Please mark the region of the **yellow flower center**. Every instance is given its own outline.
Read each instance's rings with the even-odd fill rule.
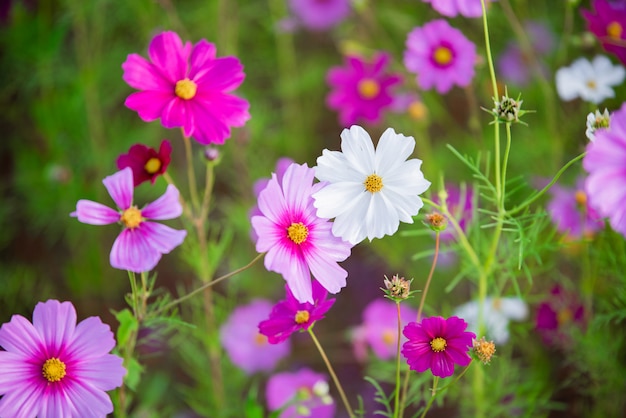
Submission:
[[[151,174],[157,173],[161,167],[161,161],[159,158],[153,157],[148,160],[144,166],[145,171]]]
[[[408,108],[408,112],[409,116],[418,121],[422,120],[426,117],[427,113],[427,109],[423,102],[419,101],[415,101],[410,104]]]
[[[589,89],[594,90],[596,89],[597,85],[595,81],[591,80],[588,80],[586,84]]]
[[[577,190],[575,193],[575,199],[576,203],[580,206],[586,206],[587,201],[587,197],[585,192],[581,190]]]
[[[387,345],[391,345],[396,342],[396,334],[391,330],[388,329],[383,332],[382,337],[383,342]]]
[[[130,229],[136,228],[143,220],[140,210],[137,207],[133,206],[124,211],[121,216],[120,220],[124,225],[126,227]]]
[[[381,177],[375,174],[370,174],[366,179],[364,183],[365,188],[367,192],[374,193],[379,192],[383,187],[383,183]]]
[[[500,311],[502,307],[502,300],[499,298],[494,298],[492,302],[492,306],[496,311]]]
[[[606,29],[607,31],[608,36],[614,39],[620,39],[623,32],[623,28],[619,22],[615,21],[609,24]]]
[[[570,309],[565,308],[557,312],[557,321],[559,326],[561,326],[568,323],[572,321],[573,317],[573,315]]]
[[[197,87],[196,83],[189,79],[185,78],[186,79],[180,80],[176,83],[175,90],[175,94],[182,99],[189,100],[195,97],[197,91]]]
[[[266,336],[262,334],[258,333],[255,336],[254,341],[256,345],[261,346],[267,344],[268,340]]]
[[[374,98],[379,95],[380,90],[380,86],[376,80],[368,78],[366,78],[359,81],[357,88],[360,96],[365,99],[370,99]]]
[[[295,322],[298,324],[303,324],[308,322],[310,318],[310,314],[309,312],[305,310],[300,310],[302,311],[297,311],[295,317]]]
[[[430,341],[430,345],[432,350],[435,352],[441,352],[445,350],[447,345],[447,343],[445,339],[440,337],[437,337]]]
[[[438,46],[433,53],[432,58],[438,65],[444,66],[449,64],[452,60],[452,52],[449,47],[442,46]]]
[[[66,376],[66,365],[62,361],[57,358],[53,357],[45,361],[42,367],[42,373],[45,379],[49,382],[57,382]]]
[[[301,244],[307,240],[308,234],[308,228],[304,224],[299,222],[300,223],[293,223],[288,227],[287,232],[288,236],[293,242],[297,244]]]

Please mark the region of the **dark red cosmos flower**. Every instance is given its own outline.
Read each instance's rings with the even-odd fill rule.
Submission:
[[[121,170],[127,167],[132,168],[134,186],[136,187],[149,179],[153,185],[157,177],[165,172],[171,160],[172,147],[168,140],[163,140],[158,151],[143,144],[136,144],[131,146],[128,153],[120,155],[117,160],[117,167]]]
[[[606,51],[615,54],[622,63],[626,64],[626,8],[623,1],[596,0],[592,2],[593,11],[583,10],[580,12],[587,22],[587,27],[598,39]]]

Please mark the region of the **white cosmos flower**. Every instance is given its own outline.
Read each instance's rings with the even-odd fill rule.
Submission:
[[[595,139],[595,132],[599,129],[604,129],[609,127],[610,121],[610,114],[606,108],[602,114],[597,110],[588,114],[586,122],[586,135],[589,140],[593,142]]]
[[[400,222],[413,223],[413,218],[424,204],[418,195],[426,191],[431,183],[425,179],[420,169],[422,161],[418,159],[406,160],[413,152],[415,145],[414,138],[395,133],[392,128],[388,128],[381,137],[376,150],[368,133],[362,127],[354,125],[349,129],[344,129],[341,135],[341,151],[330,151],[325,149],[318,159],[315,174],[318,180],[330,183],[313,195],[314,205],[317,209],[317,216],[325,218],[335,218],[332,229],[333,234],[354,245],[366,238],[372,239],[394,234],[397,230]]]
[[[613,66],[610,60],[605,56],[596,56],[591,62],[585,58],[580,58],[575,61],[568,67],[559,68],[556,73],[556,85],[559,96],[565,101],[569,101],[579,97],[584,100],[592,103],[597,104],[608,98],[612,98],[615,94],[612,87],[621,84],[626,76],[626,71],[623,66],[619,65]]]
[[[487,339],[491,339],[497,344],[503,344],[507,342],[509,338],[509,334],[508,325],[510,320],[521,321],[525,319],[528,315],[528,309],[527,305],[522,299],[510,297],[498,298],[492,298],[487,297],[484,305],[483,316]],[[478,319],[479,313],[479,305],[478,301],[471,301],[457,307],[452,314],[465,320],[468,324],[468,331],[477,332]]]

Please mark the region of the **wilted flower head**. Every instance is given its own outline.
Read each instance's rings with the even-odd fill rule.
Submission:
[[[150,220],[166,220],[173,219],[181,215],[182,209],[179,199],[179,193],[175,186],[169,184],[165,193],[160,198],[139,210],[133,203],[133,173],[131,167],[127,167],[122,170],[104,179],[103,183],[119,210],[112,209],[99,203],[87,200],[78,200],[76,210],[71,216],[77,217],[80,222],[95,225],[104,225],[116,223],[120,223],[123,228],[113,245],[110,255],[110,262],[112,267],[139,273],[151,270],[156,266],[163,254],[167,254],[182,243],[187,234],[186,230],[176,230],[162,224],[153,222]]]
[[[593,10],[580,10],[587,23],[587,27],[598,39],[604,49],[608,52],[615,54],[622,63],[626,66],[626,9],[622,0],[613,2],[605,0],[593,0],[592,3]]]
[[[478,340],[474,339],[472,348],[473,352],[480,361],[484,364],[489,364],[492,358],[496,351],[495,345],[493,341],[486,341],[485,336]]]
[[[597,110],[588,114],[586,121],[586,129],[585,133],[587,137],[590,141],[595,141],[595,132],[599,129],[606,129],[610,127],[610,114],[606,108],[602,114]]]
[[[386,290],[385,292],[388,297],[393,300],[401,300],[406,299],[411,295],[410,287],[412,280],[407,280],[403,277],[399,277],[399,275],[394,275],[390,281],[385,275],[384,283]]]
[[[584,100],[596,104],[598,104],[608,98],[613,98],[615,94],[612,87],[621,84],[626,76],[626,71],[623,66],[619,65],[613,66],[610,60],[605,56],[598,55],[591,62],[585,58],[580,58],[575,61],[568,67],[563,67],[556,71],[556,85],[558,94],[562,100],[569,101],[579,97]]]
[[[278,362],[290,354],[290,345],[288,341],[270,345],[267,337],[259,332],[257,324],[264,318],[268,317],[272,309],[271,302],[264,300],[258,299],[236,308],[220,328],[220,341],[233,363],[244,371],[249,374],[260,371],[270,371],[274,369]]]
[[[433,231],[437,232],[441,232],[445,230],[447,225],[447,220],[444,215],[438,212],[433,212],[425,216],[426,221],[426,225],[430,227]]]
[[[130,86],[140,91],[131,94],[125,101],[125,105],[131,109],[137,111],[143,121],[152,121],[160,118],[164,127],[169,128],[182,127],[185,136],[192,137],[201,144],[222,143],[230,136],[230,127],[242,127],[250,117],[248,112],[249,102],[229,93],[240,85],[245,77],[241,63],[234,57],[226,57],[216,58],[216,46],[203,39],[194,45],[189,42],[183,43],[177,33],[166,31],[155,36],[150,43],[148,51],[149,61],[137,54],[130,54],[122,66],[124,71],[123,78]]]
[[[278,418],[298,418],[302,417],[333,418],[335,413],[335,403],[328,393],[328,384],[325,376],[305,368],[294,372],[285,372],[275,374],[268,379],[266,390],[267,405],[270,412],[285,408],[280,414]]]
[[[308,29],[319,31],[327,30],[340,23],[350,15],[351,11],[351,0],[289,0],[289,7],[297,22]]]
[[[120,155],[117,160],[117,166],[119,170],[129,167],[132,169],[134,186],[136,187],[142,183],[149,180],[154,185],[157,177],[165,173],[171,160],[172,146],[168,140],[163,140],[158,151],[143,144],[136,144],[131,146],[127,154]]]

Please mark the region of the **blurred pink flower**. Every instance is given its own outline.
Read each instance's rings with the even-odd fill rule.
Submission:
[[[587,143],[586,154],[583,160],[583,167],[589,174],[585,182],[585,191],[589,200],[589,206],[595,210],[600,216],[609,218],[611,226],[614,230],[626,237],[626,103],[624,103],[619,110],[614,112],[611,116],[610,129],[600,129],[595,132],[595,141]]]
[[[304,368],[294,372],[285,372],[275,374],[268,379],[266,390],[267,407],[271,411],[276,411],[287,406],[277,417],[281,418],[298,418],[302,417],[331,418],[335,417],[335,403],[328,393],[328,383],[324,375],[316,373],[308,369]]]
[[[261,253],[265,252],[265,267],[282,275],[297,301],[314,303],[311,281],[311,274],[329,293],[337,293],[346,283],[347,272],[337,264],[349,256],[352,245],[333,235],[331,231],[332,223],[326,218],[321,218],[317,216],[311,195],[324,187],[324,183],[313,184],[315,170],[305,165],[292,164],[287,169],[281,182],[275,173],[264,190],[259,194],[258,205],[261,215],[253,216],[251,222],[257,235],[256,250]]]
[[[552,221],[560,233],[565,234],[570,238],[577,239],[590,236],[604,227],[604,223],[594,210],[588,205],[587,196],[584,191],[584,178],[580,177],[576,182],[575,187],[571,188],[564,187],[557,184],[553,185],[550,190],[550,194],[552,197],[547,206],[547,210]]]
[[[626,66],[626,9],[624,1],[593,0],[592,3],[593,10],[588,10],[582,9],[581,13],[587,22],[587,29],[597,37],[604,49],[608,52],[613,53]]]
[[[482,11],[481,0],[421,0],[426,3],[431,3],[432,7],[441,14],[448,17],[454,17],[460,14],[465,17],[473,18],[482,16]],[[486,0],[487,4],[490,0]]]
[[[93,225],[104,225],[119,223],[124,227],[114,243],[110,255],[110,262],[112,267],[139,273],[151,270],[155,267],[163,254],[167,254],[182,243],[187,234],[186,230],[176,230],[165,225],[148,221],[173,219],[181,215],[182,207],[179,201],[179,193],[175,186],[169,184],[166,191],[160,198],[140,209],[133,205],[133,171],[128,167],[102,180],[106,188],[119,210],[112,209],[99,203],[88,200],[81,200],[77,202],[76,211],[70,215],[77,218],[80,222]]]
[[[454,218],[458,223],[461,229],[465,232],[468,226],[472,221],[473,217],[473,205],[474,193],[471,186],[466,186],[460,187],[453,184],[446,184],[445,189],[447,193],[446,203],[449,211]],[[444,242],[448,242],[454,240],[456,236],[456,233],[452,225],[448,224],[445,230],[440,233],[440,239]],[[439,203],[439,198],[435,197],[433,200],[437,203]]]
[[[313,303],[306,302],[301,304],[293,295],[288,286],[285,286],[286,295],[286,299],[278,302],[273,308],[268,319],[259,323],[259,332],[267,337],[270,344],[276,344],[286,340],[295,332],[308,329],[315,322],[324,318],[325,313],[333,306],[335,299],[327,300],[328,292],[316,281],[312,282]]]
[[[443,18],[426,23],[423,27],[416,27],[408,34],[404,56],[404,64],[409,71],[417,74],[417,82],[420,88],[426,90],[434,88],[441,94],[448,92],[455,85],[464,87],[470,84],[474,75],[474,66],[476,59],[476,49],[474,44],[465,37],[461,31],[452,27]]]
[[[269,344],[267,337],[259,333],[257,325],[261,319],[266,318],[272,310],[272,303],[266,300],[256,299],[247,304],[236,307],[220,328],[220,342],[228,354],[232,363],[247,373],[251,374],[260,371],[270,371],[274,369],[279,361],[289,355],[291,350],[290,344],[286,342],[275,344]]]
[[[296,21],[305,27],[312,30],[321,31],[327,30],[338,24],[347,18],[351,12],[351,4],[350,0],[289,0],[289,7],[294,16]]]
[[[468,351],[472,346],[472,340],[476,338],[474,333],[465,331],[468,324],[462,319],[455,316],[446,319],[438,317],[424,318],[420,323],[411,322],[404,328],[403,333],[409,340],[403,344],[402,354],[406,358],[411,370],[422,372],[431,369],[432,375],[444,378],[454,375],[454,365],[467,366],[471,361]]]
[[[119,170],[129,167],[133,170],[133,181],[135,187],[148,180],[153,184],[158,176],[164,174],[171,160],[171,154],[172,148],[169,140],[163,140],[158,151],[143,144],[136,144],[131,146],[127,154],[123,154],[119,156],[116,163]]]
[[[380,359],[385,360],[395,357],[397,346],[397,326],[398,316],[395,302],[385,299],[375,299],[363,310],[363,323],[357,329],[354,334],[353,344],[355,345],[355,351],[363,355],[361,348],[360,343],[365,343],[370,346],[375,355]],[[401,330],[410,322],[417,318],[417,312],[406,304],[400,304]],[[406,337],[401,336],[401,342],[406,341]]]
[[[148,51],[149,61],[137,54],[130,54],[122,65],[124,71],[123,78],[130,86],[141,91],[130,94],[124,104],[131,109],[137,111],[143,121],[152,121],[160,118],[164,127],[169,128],[182,127],[185,136],[192,137],[201,144],[222,143],[230,136],[230,127],[242,127],[250,117],[248,112],[249,104],[246,100],[229,94],[241,84],[245,76],[240,61],[235,57],[226,57],[216,58],[216,47],[203,39],[193,46],[189,41],[184,44],[175,32],[166,31],[155,36],[150,43]]]
[[[0,375],[0,416],[8,418],[33,417],[102,417],[113,412],[113,404],[106,392],[121,386],[126,372],[121,358],[109,353],[116,345],[111,329],[97,317],[90,317],[77,324],[76,310],[71,303],[49,300],[37,304],[34,309],[32,323],[20,315],[14,315],[10,322],[3,324],[0,330],[0,361],[2,368]]]
[[[346,127],[363,120],[372,123],[378,122],[381,118],[382,111],[390,107],[394,99],[389,89],[403,80],[399,74],[385,72],[390,58],[389,54],[380,52],[376,54],[372,62],[367,62],[358,56],[348,56],[344,67],[332,67],[327,74],[327,81],[332,90],[325,100],[330,108],[338,111],[341,124]]]
[[[553,346],[560,348],[566,348],[571,341],[569,333],[573,327],[583,328],[584,324],[584,308],[576,294],[565,290],[559,284],[551,288],[550,295],[538,306],[535,324],[535,329],[541,336],[543,341],[546,345]]]

